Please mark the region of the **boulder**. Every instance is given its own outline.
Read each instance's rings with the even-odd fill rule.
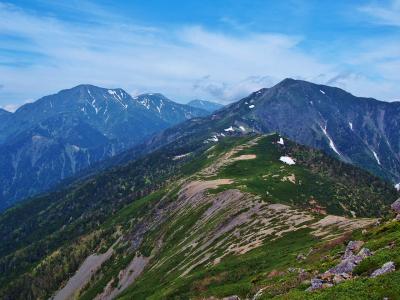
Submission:
[[[349,257],[359,251],[361,251],[360,250],[364,243],[363,241],[350,241],[347,246],[344,254],[342,258],[345,259]]]
[[[311,286],[306,290],[308,291],[312,291],[320,289],[329,288],[327,287],[332,287],[333,285],[332,283],[326,282],[318,278],[315,278],[311,279]]]
[[[397,213],[399,214],[400,212],[400,198],[398,199],[394,202],[391,204],[391,208]]]
[[[362,257],[355,255],[353,255],[343,260],[336,266],[327,271],[333,274],[351,273],[356,266],[361,262],[363,258],[360,258]]]
[[[385,263],[382,267],[376,270],[372,273],[370,277],[374,278],[375,277],[391,272],[395,271],[395,266],[394,262],[390,262],[392,261]]]
[[[367,257],[372,256],[372,252],[367,248],[362,248],[358,254],[356,255],[362,259],[365,259]]]
[[[223,300],[240,300],[239,296],[235,295],[231,295],[233,296],[224,297]]]
[[[307,290],[307,291],[311,291],[319,289],[321,289],[324,283],[325,282],[321,279],[317,278],[313,278],[312,280],[311,278],[311,285]]]

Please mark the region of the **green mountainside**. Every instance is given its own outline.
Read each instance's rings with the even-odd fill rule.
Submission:
[[[276,134],[267,135],[221,136],[215,139],[210,138],[187,136],[129,164],[107,171],[63,189],[34,199],[10,209],[0,216],[0,233],[3,237],[0,247],[0,299],[7,299],[93,299],[217,299],[234,295],[248,299],[280,297],[284,299],[325,298],[343,294],[343,288],[351,284],[353,296],[362,299],[369,289],[373,289],[375,298],[394,297],[399,281],[397,271],[371,280],[367,277],[373,270],[389,260],[397,261],[398,223],[392,222],[373,228],[378,219],[390,216],[390,205],[400,196],[391,184],[384,182],[367,172],[323,154],[323,152],[299,145]],[[349,239],[364,240],[374,255],[362,261],[353,272],[357,277],[321,291],[306,292],[313,277],[336,264]],[[389,251],[385,246],[395,243]],[[366,232],[362,229],[366,227],[372,227]],[[387,288],[373,288],[381,285]]]

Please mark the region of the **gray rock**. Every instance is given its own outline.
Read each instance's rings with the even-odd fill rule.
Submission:
[[[390,262],[392,261],[385,263],[382,267],[376,270],[372,273],[370,277],[374,278],[375,277],[391,272],[395,271],[395,266],[394,262]]]
[[[315,278],[311,279],[311,286],[305,291],[312,291],[320,289],[329,288],[327,287],[332,287],[333,285],[332,283],[324,281],[324,280],[318,278]]]
[[[236,295],[231,295],[233,296],[224,297],[223,300],[241,300],[239,299],[241,298]]]
[[[345,253],[342,258],[345,259],[353,255],[360,250],[362,246],[365,243],[362,241],[350,241],[347,246],[345,252]]]
[[[351,273],[353,270],[363,259],[361,256],[356,255],[352,255],[347,258],[343,260],[336,266],[330,269],[328,272],[335,274],[347,273]]]
[[[363,259],[367,257],[372,256],[372,252],[367,248],[362,248],[358,254],[356,255],[359,257]]]
[[[314,278],[312,279],[311,280],[311,285],[307,290],[307,291],[311,291],[319,289],[321,289],[324,283],[324,281],[318,278]]]
[[[397,213],[400,213],[400,198],[398,199],[394,202],[391,204],[391,208]]]

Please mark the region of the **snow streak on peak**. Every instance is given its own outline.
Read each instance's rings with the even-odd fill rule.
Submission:
[[[324,134],[328,139],[329,141],[329,145],[332,150],[340,156],[342,156],[336,147],[332,139],[327,132],[327,128],[325,125],[324,127],[320,125],[320,127]]]
[[[377,154],[374,150],[371,150],[378,164],[381,165],[381,163]]]

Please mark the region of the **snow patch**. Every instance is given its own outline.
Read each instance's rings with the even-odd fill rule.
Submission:
[[[71,148],[76,152],[80,151],[80,147],[76,145],[71,145]]]
[[[191,153],[185,153],[187,154],[178,155],[173,157],[173,160],[178,160],[185,157],[189,156]]]
[[[161,114],[161,110],[164,104],[162,99],[160,102],[160,106],[157,106],[157,109],[160,114]]]
[[[228,128],[224,129],[225,132],[233,132],[234,130],[232,126],[231,126]]]
[[[378,164],[381,165],[381,163],[377,154],[374,150],[370,150],[372,151],[375,158]]]
[[[397,191],[400,191],[400,183],[396,184],[394,185],[396,186],[394,186]]]
[[[321,93],[325,95],[326,93],[322,90],[320,90]]]
[[[214,136],[212,136],[209,140],[214,142],[218,142],[218,138],[215,134]]]
[[[251,109],[255,107],[255,105],[249,105],[250,110]]]
[[[96,104],[95,106],[96,101],[93,97],[93,102],[92,100],[91,105],[94,109],[96,113],[97,115],[99,110],[97,107]]]
[[[348,123],[351,130],[353,131],[353,124],[354,123],[350,122]]]
[[[145,98],[142,100],[138,102],[143,105],[145,108],[149,110],[150,108],[150,103],[149,99]]]
[[[246,130],[243,126],[239,126],[240,130],[242,130],[244,133]]]
[[[122,100],[120,96],[116,91],[112,90],[107,90],[108,93],[113,96],[115,100],[117,100],[126,110],[128,106],[128,105],[122,102]]]
[[[280,161],[281,161],[289,165],[294,165],[295,163],[294,159],[288,156],[282,156],[280,157]]]
[[[284,141],[282,137],[281,136],[277,143],[281,145],[284,145]]]
[[[326,126],[324,127],[323,128],[320,124],[320,127],[326,137],[327,137],[329,141],[329,145],[332,150],[340,156],[342,156],[336,147],[331,137],[328,135]]]

